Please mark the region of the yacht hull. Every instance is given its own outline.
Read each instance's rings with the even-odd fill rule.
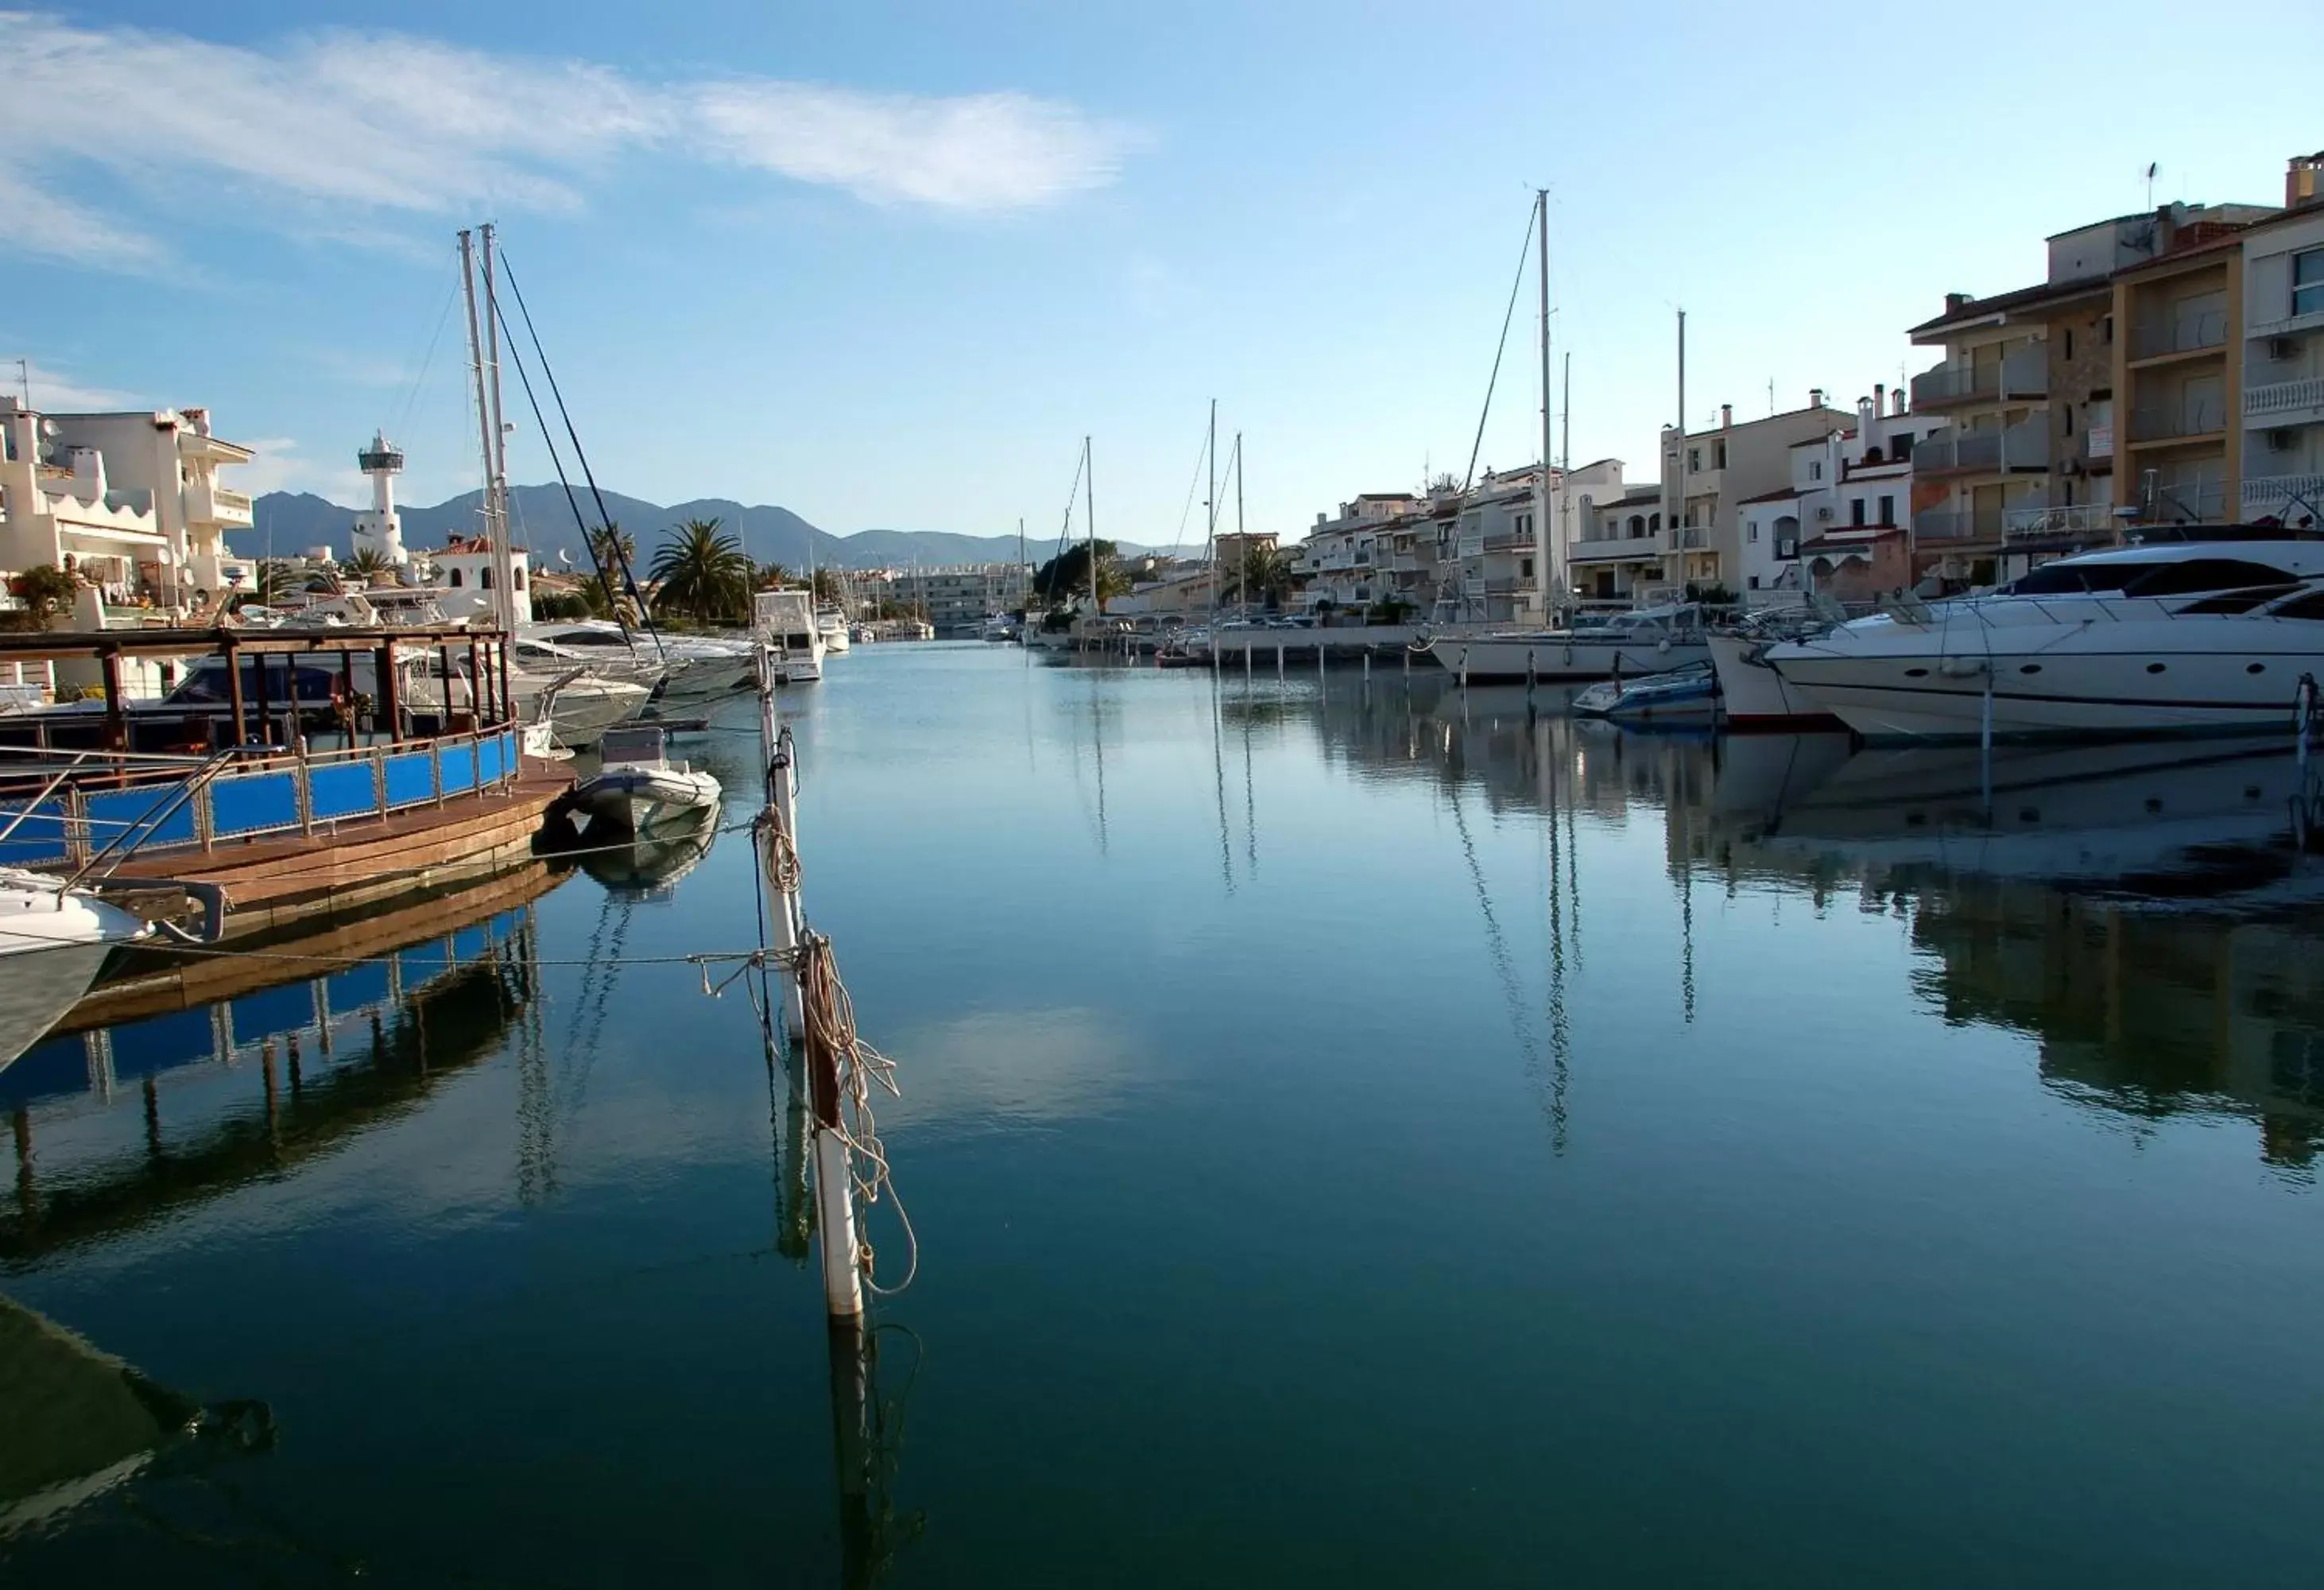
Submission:
[[[1961,740],[1980,738],[1986,730],[1989,689],[1991,733],[1997,737],[2101,736],[2161,733],[2192,735],[2291,731],[2300,677],[2324,670],[2324,654],[2256,647],[2232,651],[2138,650],[2077,653],[2061,647],[1968,657],[1924,652],[1871,656],[1820,653],[1814,642],[1769,648],[1768,658],[1785,684],[1829,710],[1858,735],[1872,740]],[[2243,620],[2255,632],[2264,621]]]
[[[36,1042],[87,993],[115,945],[134,941],[151,930],[139,918],[82,894],[60,890],[53,880],[28,880],[23,887],[0,876],[0,1070]]]
[[[1745,731],[1816,730],[1840,727],[1840,719],[1801,689],[1791,684],[1763,658],[1766,642],[1740,635],[1713,634],[1706,642],[1720,684],[1726,724],[1733,729]]]
[[[1709,660],[1709,650],[1698,641],[1608,640],[1546,634],[1517,636],[1439,637],[1430,645],[1430,652],[1449,672],[1474,682],[1522,680],[1566,681],[1666,672]]]

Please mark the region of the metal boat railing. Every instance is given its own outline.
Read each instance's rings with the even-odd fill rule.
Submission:
[[[83,872],[115,851],[120,836],[135,835],[130,851],[210,850],[220,841],[296,833],[308,837],[344,821],[374,818],[503,789],[521,771],[521,734],[512,725],[409,743],[285,753],[236,747],[203,758],[90,752],[51,753],[15,749],[0,757],[0,785],[5,785],[8,757],[68,756],[69,761],[37,791],[0,805],[0,864],[21,865],[64,862]]]

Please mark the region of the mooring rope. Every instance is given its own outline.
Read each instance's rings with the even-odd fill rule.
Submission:
[[[851,1153],[852,1174],[857,1193],[865,1206],[879,1203],[883,1188],[895,1207],[908,1243],[908,1267],[904,1278],[891,1288],[873,1280],[875,1257],[872,1243],[859,1239],[860,1261],[866,1287],[880,1296],[894,1296],[908,1288],[918,1272],[918,1239],[892,1179],[889,1160],[879,1134],[871,1093],[874,1082],[891,1097],[900,1097],[894,1062],[857,1035],[852,1002],[839,976],[830,941],[825,936],[810,934],[800,947],[799,976],[810,1050],[826,1046],[839,1065],[838,1132]]]

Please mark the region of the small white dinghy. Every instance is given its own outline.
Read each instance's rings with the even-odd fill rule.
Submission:
[[[147,921],[60,879],[17,868],[0,867],[0,1070],[42,1038],[86,994],[115,947],[143,938],[154,930]]]
[[[568,814],[576,831],[586,835],[598,828],[641,837],[672,833],[701,826],[716,813],[723,790],[715,777],[668,759],[665,730],[658,725],[638,724],[607,729],[600,746],[601,772],[578,782],[570,798]]]
[[[1711,721],[1716,717],[1720,707],[1718,679],[1708,661],[1659,673],[1627,679],[1617,678],[1591,686],[1573,697],[1572,710],[1577,714],[1620,720],[1646,719]]]

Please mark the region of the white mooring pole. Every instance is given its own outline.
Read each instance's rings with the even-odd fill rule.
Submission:
[[[803,912],[795,889],[784,887],[774,833],[762,827],[770,819],[789,840],[793,855],[797,855],[796,784],[790,750],[782,738],[776,700],[772,648],[761,642],[757,651],[765,775],[765,810],[760,839],[761,874],[772,948],[782,955],[786,968],[782,976],[785,1034],[794,1043],[805,1034],[804,1002],[796,966],[803,926]]]

